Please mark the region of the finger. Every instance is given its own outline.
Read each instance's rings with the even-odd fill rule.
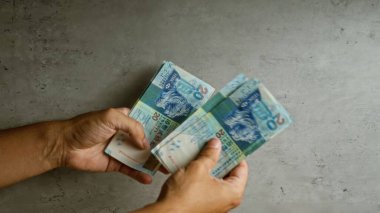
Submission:
[[[152,181],[152,177],[147,174],[141,172],[133,169],[124,165],[120,168],[119,172],[120,172],[128,176],[129,176],[134,179],[143,184],[150,184]]]
[[[161,166],[159,167],[159,171],[163,173],[164,174],[169,174],[169,173],[165,167]]]
[[[228,176],[224,178],[225,181],[241,187],[244,189],[246,185],[248,178],[248,165],[246,161],[244,160],[239,164],[230,172]]]
[[[149,142],[142,142],[143,143],[145,144],[142,144],[141,146],[141,142],[136,141],[137,140],[132,137],[132,136],[128,134],[124,134],[123,137],[122,141],[127,144],[130,145],[134,146],[132,147],[137,147],[139,149],[148,149],[149,147],[150,147]],[[146,146],[145,143],[149,143]],[[144,146],[148,147],[148,148],[144,148],[146,147]],[[140,152],[139,150],[136,151]],[[143,145],[144,147],[142,147]],[[133,151],[132,149],[131,151]]]
[[[129,116],[130,109],[125,107],[122,107],[118,108],[114,108],[117,110],[124,114],[124,115]]]
[[[140,148],[145,149],[149,149],[150,147],[149,143],[146,138],[145,135],[143,127],[139,122],[131,118],[124,115],[125,114],[120,113],[119,120],[117,128],[127,133],[128,133],[130,141],[135,145],[136,145]]]
[[[209,141],[200,153],[197,158],[197,160],[202,162],[208,169],[212,169],[216,164],[219,158],[221,147],[221,143],[218,138],[214,138]]]
[[[109,156],[108,155],[109,161],[105,171],[108,172],[110,172],[119,171],[122,165],[120,162]]]
[[[149,143],[146,138],[144,132],[143,126],[137,121],[127,116],[123,113],[118,110],[114,109],[110,109],[105,111],[105,114],[106,122],[112,125],[115,129],[124,131],[124,132],[128,133],[131,140],[133,144],[140,148],[145,149],[149,149],[150,147]]]

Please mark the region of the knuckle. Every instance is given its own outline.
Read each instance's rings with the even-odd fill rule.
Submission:
[[[123,110],[125,112],[129,112],[130,110],[130,108],[126,107],[122,107],[121,110]]]
[[[241,204],[242,200],[242,198],[240,197],[238,198],[234,198],[236,199],[232,200],[231,205],[233,208],[237,207]]]
[[[172,175],[172,176],[169,180],[169,182],[173,184],[176,183],[181,182],[181,181],[185,175],[185,169],[181,168],[176,172],[176,173]]]
[[[196,161],[192,161],[190,164],[190,167],[196,168],[200,168],[202,165],[202,164],[201,160],[194,160]]]
[[[109,108],[105,110],[103,114],[103,118],[107,120],[108,119],[112,118],[114,115],[116,110],[113,108]]]
[[[197,174],[203,171],[204,169],[204,163],[203,163],[199,160],[194,160],[196,161],[192,161],[188,166],[188,169],[191,170],[192,173],[196,173]]]
[[[214,158],[209,155],[204,153],[205,154],[201,154],[199,159],[202,163],[204,165],[212,165],[216,164],[216,160]]]
[[[224,189],[223,194],[228,195],[229,205],[230,203],[231,208],[234,208],[240,205],[243,199],[243,191],[242,191],[237,187],[231,187],[231,185],[225,188]]]
[[[178,170],[177,171],[173,176],[174,179],[176,179],[180,178],[185,175],[185,169],[183,168],[181,168]]]
[[[130,109],[125,107],[120,107],[122,108],[116,108],[117,111],[120,112],[126,116],[129,116]]]
[[[210,153],[206,151],[202,151],[199,155],[199,159],[201,159],[205,161],[208,161],[206,160],[210,159]]]
[[[133,119],[131,120],[132,122],[132,126],[133,130],[140,132],[143,132],[144,128],[143,130],[143,125],[139,122]]]
[[[136,120],[132,119],[130,119],[129,123],[130,121],[130,126],[132,130],[135,130],[139,128],[138,122]]]
[[[140,122],[136,121],[136,128],[140,129],[142,132],[144,128],[143,126]]]
[[[233,192],[234,196],[240,199],[243,197],[243,188],[242,190],[241,186],[237,186],[233,188]]]
[[[204,159],[204,164],[211,165],[215,164],[216,163],[214,159],[208,157]]]
[[[217,164],[218,160],[217,158],[213,157],[211,158],[209,158],[210,163],[214,164],[212,165]]]

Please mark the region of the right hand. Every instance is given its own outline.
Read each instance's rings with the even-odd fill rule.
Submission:
[[[210,175],[211,170],[215,167],[219,157],[221,149],[221,142],[217,139],[212,139],[205,147],[199,155],[196,160],[192,161],[187,167],[179,170],[167,180],[163,187],[157,202],[167,207],[166,209],[170,211],[188,213],[186,212],[209,213],[224,213],[238,206],[241,202],[247,181],[248,173],[248,166],[245,160],[243,161],[225,177],[221,180]]]

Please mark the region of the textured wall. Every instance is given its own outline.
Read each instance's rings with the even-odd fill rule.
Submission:
[[[294,117],[295,124],[249,158],[250,178],[244,202],[235,212],[380,212],[380,145],[379,141],[380,75],[380,2],[372,0],[304,0],[164,1],[135,0],[131,1],[38,1],[0,0],[0,128],[7,128],[44,120],[67,118],[83,112],[114,106],[131,106],[163,59],[169,59],[219,88],[240,71],[261,79],[278,99],[283,103]],[[119,174],[92,174],[60,169],[0,190],[0,212],[123,212],[140,207],[155,199],[165,178],[158,174],[151,186],[143,186]]]

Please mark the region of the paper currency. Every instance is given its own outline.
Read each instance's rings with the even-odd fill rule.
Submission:
[[[145,134],[152,148],[164,138],[211,97],[214,91],[213,87],[182,69],[171,62],[165,61],[152,80],[150,84],[138,101],[132,109],[129,116],[142,123]],[[105,153],[125,164],[137,170],[153,175],[157,165],[147,165],[146,163],[150,155],[150,150],[139,150],[126,142],[126,133],[119,131],[113,138],[105,150]]]
[[[243,74],[239,74],[232,80],[225,85],[219,92],[215,94],[203,105],[197,110],[187,119],[181,124],[173,131],[167,136],[153,149],[152,148],[152,152],[154,152],[164,145],[180,133],[184,131],[186,129],[191,126],[197,121],[205,115],[212,109],[221,102],[233,92],[247,81],[248,81],[248,78]]]
[[[287,112],[258,80],[249,80],[241,86],[228,97],[216,106],[209,112],[190,126],[157,149],[152,150],[152,152],[167,170],[172,173],[180,168],[185,166],[196,157],[207,141],[214,137],[218,137],[222,142],[222,151],[218,162],[212,174],[217,177],[223,177],[242,160],[257,149],[264,143],[290,125],[291,119]]]

